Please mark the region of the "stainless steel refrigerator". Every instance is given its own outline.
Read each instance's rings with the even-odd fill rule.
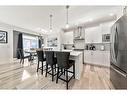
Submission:
[[[127,89],[127,15],[123,15],[120,19],[118,19],[112,27],[111,32],[111,47],[110,51],[111,49],[110,62],[110,79],[116,89]]]

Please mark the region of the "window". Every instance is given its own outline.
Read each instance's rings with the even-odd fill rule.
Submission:
[[[23,34],[23,49],[26,50],[30,50],[30,48],[38,48],[38,37],[36,36],[27,35]]]

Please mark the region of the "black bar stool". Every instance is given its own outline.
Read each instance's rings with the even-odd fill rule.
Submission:
[[[43,75],[43,71],[45,70],[44,67],[47,66],[42,63],[47,60],[46,59],[45,57],[44,59],[44,54],[43,50],[38,50],[37,51],[36,50],[38,59],[37,70],[38,73],[38,70],[41,70],[41,74]],[[40,65],[40,61],[41,63],[41,68]]]
[[[52,81],[54,81],[54,76],[57,75],[56,70],[56,64],[57,62],[55,57],[54,59],[54,52],[52,51],[45,51],[46,59],[46,75],[45,75],[47,78],[47,73],[51,75],[52,75]],[[50,66],[51,70],[49,70],[48,66]],[[55,73],[54,71],[55,69]]]
[[[56,83],[58,83],[58,79],[60,79],[66,82],[66,87],[68,90],[68,85],[69,81],[73,78],[75,78],[75,62],[73,60],[69,60],[70,52],[56,52],[57,62],[58,66],[57,75]],[[68,72],[73,74],[69,80],[68,78]],[[65,79],[60,77],[62,76],[60,75],[64,75],[63,74],[67,76],[66,77]],[[73,71],[68,70],[73,66]]]

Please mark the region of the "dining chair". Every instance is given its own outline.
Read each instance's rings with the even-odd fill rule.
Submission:
[[[44,68],[46,65],[45,66],[43,62],[46,61],[46,58],[44,58],[44,54],[43,50],[38,50],[37,51],[36,50],[38,59],[37,70],[38,73],[38,70],[41,70],[41,74],[43,75],[43,71],[46,70]],[[41,63],[41,68],[40,65],[40,61]]]
[[[22,49],[17,49],[17,52],[19,56],[20,61],[20,65],[21,63],[24,64],[24,59],[28,58],[28,61],[31,55],[29,54],[25,55],[24,52],[24,50]]]
[[[56,73],[56,63],[57,63],[57,61],[56,58],[54,57],[54,52],[53,51],[45,51],[45,56],[46,56],[46,75],[45,75],[47,77],[47,74],[49,74],[52,75],[52,81],[54,81],[54,77],[57,73]],[[51,70],[49,70],[49,67],[51,68]],[[48,66],[50,66],[48,67]]]
[[[75,61],[71,60],[69,60],[70,52],[56,52],[57,63],[58,67],[57,72],[57,76],[56,83],[58,83],[58,79],[60,79],[66,82],[66,89],[68,89],[68,85],[69,81],[73,78],[75,78]],[[72,73],[72,75],[69,80],[68,73]],[[73,66],[73,71],[68,70]],[[63,78],[60,76],[64,75],[66,77]]]

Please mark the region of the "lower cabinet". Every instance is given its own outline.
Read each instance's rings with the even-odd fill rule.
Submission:
[[[84,53],[84,63],[88,63],[98,65],[109,66],[110,64],[110,51],[97,51],[85,50]]]

